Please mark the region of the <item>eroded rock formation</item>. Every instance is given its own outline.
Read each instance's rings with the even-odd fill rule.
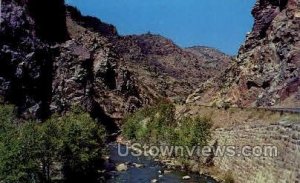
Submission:
[[[212,105],[214,104],[222,106],[226,103],[239,106],[272,106],[276,105],[293,107],[300,106],[300,42],[299,29],[300,31],[300,4],[299,0],[258,0],[252,12],[255,20],[252,32],[248,34],[245,44],[241,46],[235,63],[225,70],[222,75],[211,80],[202,85],[197,91],[188,98],[188,102],[193,102]]]

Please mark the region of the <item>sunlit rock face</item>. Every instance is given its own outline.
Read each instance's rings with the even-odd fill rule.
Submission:
[[[222,76],[209,81],[204,84],[188,98],[187,102],[192,102],[210,104],[223,105],[227,103],[239,106],[272,106],[276,105],[292,107],[300,106],[300,44],[299,40],[300,20],[300,9],[299,0],[258,0],[255,5],[252,12],[255,20],[252,31],[248,34],[245,42],[240,49],[236,61],[224,72]]]

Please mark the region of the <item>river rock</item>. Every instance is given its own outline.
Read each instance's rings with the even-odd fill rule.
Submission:
[[[153,183],[157,183],[159,181],[156,179],[154,179],[150,182]]]
[[[127,171],[128,169],[127,165],[123,163],[121,165],[120,163],[117,167],[116,165],[116,170],[120,172],[123,171]]]
[[[143,164],[133,163],[133,166],[137,168],[143,168],[145,166]]]
[[[159,170],[158,173],[160,174],[164,174],[164,170]]]
[[[173,171],[169,170],[165,170],[164,173],[167,174],[171,173]]]
[[[181,178],[184,180],[188,180],[192,178],[189,176],[185,176]]]

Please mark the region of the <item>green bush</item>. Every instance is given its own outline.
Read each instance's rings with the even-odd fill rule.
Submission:
[[[18,125],[13,113],[13,107],[9,106],[0,106],[0,158],[0,182],[10,183],[11,182],[50,182],[55,178],[64,179],[64,182],[85,181],[91,182],[95,181],[98,176],[98,170],[100,170],[102,161],[101,158],[105,148],[104,142],[105,140],[105,132],[103,127],[92,120],[89,115],[82,112],[76,112],[70,113],[63,117],[53,117],[44,123],[30,122],[24,122]]]
[[[163,143],[170,145],[195,146],[201,146],[206,145],[210,137],[210,132],[211,126],[210,119],[206,118],[198,117],[194,119],[189,117],[186,117],[180,120],[175,120],[175,107],[169,103],[163,102],[154,106],[145,108],[140,110],[126,118],[124,122],[123,129],[123,134],[126,138],[137,141],[146,143],[159,144]]]
[[[63,171],[66,178],[69,182],[73,182],[79,180],[91,182],[93,179],[93,177],[97,177],[97,173],[102,162],[101,159],[105,149],[105,131],[103,127],[97,124],[90,118],[88,114],[70,114],[60,119],[59,123],[61,135],[62,147],[60,151],[60,157],[63,164]]]
[[[163,139],[166,135],[166,129],[171,127],[175,125],[175,121],[174,116],[175,107],[171,104],[166,102],[162,102],[157,105],[149,107],[144,108],[129,116],[125,120],[123,128],[123,134],[126,138],[151,143],[157,143]]]
[[[0,105],[0,140],[2,140],[1,137],[7,132],[13,128],[13,124],[12,123],[15,119],[14,110],[13,106],[6,105],[4,106]]]
[[[124,136],[130,139],[152,143],[156,143],[160,140],[165,136],[165,129],[170,126],[174,125],[174,112],[175,108],[171,103],[162,102],[157,105],[145,108],[140,110],[126,118],[123,128],[123,132]]]
[[[210,130],[212,126],[210,122],[211,121],[209,118],[203,117],[198,117],[194,119],[189,117],[182,118],[184,119],[179,120],[179,125],[175,130],[175,136],[176,136],[174,144],[184,146],[202,146],[207,145],[207,143],[210,138]]]
[[[0,133],[0,182],[4,182],[8,183],[12,182],[32,182],[40,178],[39,166],[39,162],[33,159],[37,154],[35,143],[37,140],[35,130],[31,124],[25,125],[17,125],[16,121],[12,106],[0,106],[0,124],[1,128]]]

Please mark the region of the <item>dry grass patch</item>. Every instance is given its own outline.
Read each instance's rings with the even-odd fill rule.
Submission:
[[[300,114],[283,113],[276,111],[272,111],[264,109],[246,108],[248,109],[236,108],[232,108],[226,109],[209,107],[192,105],[187,105],[185,106],[176,106],[176,118],[186,117],[189,116],[189,117],[204,116],[210,118],[213,124],[212,129],[222,128],[226,128],[238,125],[253,124],[270,124],[282,121],[300,122]]]

